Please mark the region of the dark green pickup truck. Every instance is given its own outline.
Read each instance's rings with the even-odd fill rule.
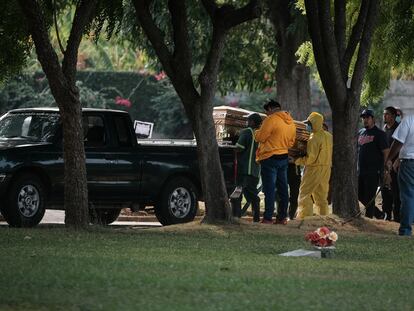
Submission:
[[[154,206],[157,218],[164,225],[186,222],[193,220],[197,212],[198,202],[203,200],[195,144],[181,144],[176,141],[161,144],[154,141],[137,140],[130,117],[126,112],[113,110],[97,109],[83,109],[83,121],[90,213],[92,222],[108,224],[116,220],[122,208],[136,206],[143,208],[147,206]],[[0,210],[6,220],[11,226],[36,226],[42,219],[46,209],[63,209],[64,176],[62,146],[62,132],[58,110],[54,108],[30,108],[13,110],[0,117]],[[220,155],[227,187],[229,191],[234,187],[235,155],[233,146],[220,146]]]

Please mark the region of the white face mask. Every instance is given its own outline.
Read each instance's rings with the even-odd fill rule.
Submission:
[[[396,121],[398,123],[402,122],[401,121],[401,116],[396,116],[395,122]]]

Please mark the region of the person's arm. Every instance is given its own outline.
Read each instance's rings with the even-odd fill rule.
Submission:
[[[244,151],[247,147],[247,135],[246,130],[241,130],[239,138],[236,144],[236,152],[240,152]]]
[[[384,159],[384,166],[386,163],[386,161],[388,157],[390,149],[388,148],[384,149],[382,151]]]
[[[385,168],[387,171],[391,170],[393,163],[393,159],[395,159],[398,155],[403,145],[403,143],[402,143],[396,139],[394,139],[393,144],[392,142],[391,147],[385,161]]]
[[[307,152],[306,156],[297,158],[295,161],[296,166],[297,165],[302,165],[302,166],[311,164],[315,162],[319,154],[319,151],[320,145],[314,137],[313,139],[313,137],[308,140],[307,145]]]
[[[271,134],[273,126],[272,122],[270,119],[270,117],[266,117],[261,126],[258,130],[255,131],[255,137],[254,137],[257,142],[262,143],[266,141]]]

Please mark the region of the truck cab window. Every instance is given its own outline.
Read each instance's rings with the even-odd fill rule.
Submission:
[[[116,128],[118,145],[121,147],[131,147],[132,145],[130,129],[127,123],[127,122],[126,118],[122,117],[114,117],[114,120]]]
[[[85,147],[100,147],[106,145],[106,139],[104,122],[101,116],[83,116],[83,123],[85,139]]]

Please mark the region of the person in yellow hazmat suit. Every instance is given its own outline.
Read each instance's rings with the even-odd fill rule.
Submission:
[[[323,124],[324,120],[322,115],[316,112],[312,112],[305,122],[309,131],[311,131],[310,137],[307,143],[307,152],[306,156],[295,159],[295,164],[304,166],[304,171],[300,186],[298,204],[298,218],[303,219],[304,217],[313,215],[313,204],[315,204],[317,211],[320,215],[327,215],[329,211],[328,208],[328,202],[329,182],[331,173],[332,159],[332,148],[333,144],[332,135],[323,129]]]

